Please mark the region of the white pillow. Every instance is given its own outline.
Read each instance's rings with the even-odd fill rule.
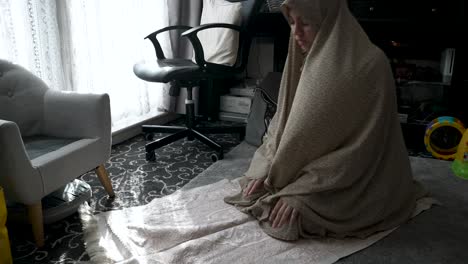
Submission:
[[[225,28],[211,28],[198,32],[198,37],[203,47],[204,53],[205,61],[214,63],[227,65],[231,66],[235,64],[237,57],[237,52],[239,44],[239,32],[234,30]],[[203,9],[201,19],[201,25],[209,23],[225,23],[237,25],[240,25],[241,21],[241,14],[242,4],[239,2],[233,3],[222,0],[203,0]],[[193,58],[195,62],[195,56]]]

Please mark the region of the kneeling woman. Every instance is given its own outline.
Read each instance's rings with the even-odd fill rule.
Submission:
[[[288,56],[282,79],[277,112],[269,127],[267,138],[256,152],[248,170],[240,181],[243,192],[231,197],[226,197],[225,201],[256,217],[264,231],[272,237],[285,240],[295,240],[301,237],[321,236],[342,237],[348,236],[365,237],[373,233],[398,226],[409,219],[414,209],[417,199],[424,195],[423,189],[413,178],[397,115],[397,111],[394,80],[388,60],[384,53],[371,42],[349,10],[345,0],[286,0],[281,7],[291,26],[291,34]]]

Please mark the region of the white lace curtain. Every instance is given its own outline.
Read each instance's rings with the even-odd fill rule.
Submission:
[[[116,131],[157,115],[169,107],[169,98],[162,84],[145,82],[139,79],[133,74],[132,67],[138,61],[156,58],[150,41],[142,39],[148,34],[168,24],[167,9],[167,0],[100,0],[96,1],[76,0],[0,0],[0,57],[21,65],[30,70],[41,78],[53,89],[64,90],[83,93],[109,93],[111,100],[112,130]],[[163,47],[167,52],[170,46],[168,37],[162,36]]]

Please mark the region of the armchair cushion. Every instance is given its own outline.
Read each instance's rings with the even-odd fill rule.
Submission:
[[[77,140],[77,139],[58,138],[54,137],[40,136],[32,136],[30,137],[23,137],[23,142],[27,153],[30,160],[32,160],[47,153],[55,151]]]
[[[94,169],[99,165],[105,163],[107,160],[107,153],[104,153],[99,143],[100,139],[80,139],[62,147],[56,150],[37,157],[31,161],[33,167],[38,171],[42,177],[44,196],[47,195],[75,179],[85,173]]]
[[[237,52],[239,44],[239,33],[235,30],[223,28],[218,28],[214,29],[209,29],[198,32],[198,37],[203,47],[205,61],[219,64],[223,64],[231,66],[235,64],[237,57]],[[240,2],[233,3],[222,0],[203,0],[203,9],[200,24],[217,23],[225,23],[237,25],[240,25],[242,12],[241,13],[242,5]]]

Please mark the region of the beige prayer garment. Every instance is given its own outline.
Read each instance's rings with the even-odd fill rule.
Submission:
[[[265,187],[251,195],[240,194],[224,198],[226,202],[255,217],[264,231],[270,236],[285,240],[295,240],[301,237],[328,236],[333,237],[366,237],[376,232],[391,229],[404,223],[410,218],[415,207],[417,199],[425,195],[423,188],[413,178],[397,115],[397,110],[394,79],[388,60],[384,53],[371,42],[349,10],[345,0],[287,0],[282,4],[295,9],[303,19],[316,24],[318,29],[314,42],[307,53],[303,54],[291,34],[288,56],[282,78],[277,111],[269,127],[265,142],[258,148],[245,175],[239,180],[243,190],[251,180],[262,179],[268,183]],[[277,228],[272,228],[268,216],[279,199],[298,211],[297,219]]]

